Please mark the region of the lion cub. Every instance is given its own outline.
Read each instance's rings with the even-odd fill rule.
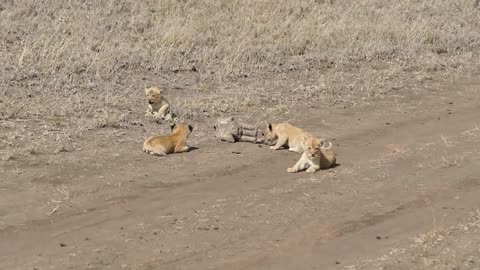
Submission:
[[[276,139],[276,144],[269,149],[278,150],[284,146],[289,147],[289,151],[303,153],[305,149],[304,148],[304,143],[306,139],[313,137],[313,135],[303,130],[288,123],[280,123],[276,124],[269,124],[265,132],[265,142],[271,145]]]
[[[192,126],[184,123],[180,123],[171,125],[172,134],[163,136],[161,135],[157,135],[149,137],[144,143],[143,147],[143,151],[153,155],[162,156],[166,156],[167,154],[185,152],[189,151],[190,147],[185,143],[194,128]]]
[[[146,100],[147,98],[148,104],[148,108],[147,112],[145,116],[153,116],[156,120],[163,119],[170,113],[170,104],[162,94],[161,90],[157,87],[152,87],[148,88],[145,88]]]
[[[292,167],[287,169],[287,172],[291,173],[295,173],[306,169],[307,173],[313,173],[321,169],[326,169],[330,168],[335,165],[336,161],[336,157],[335,153],[331,149],[332,145],[331,141],[328,147],[325,146],[325,140],[311,137],[307,139],[305,143],[305,150],[298,162]]]

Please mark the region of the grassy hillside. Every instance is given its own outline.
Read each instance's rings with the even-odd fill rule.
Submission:
[[[349,1],[321,0],[261,0],[212,0],[202,1],[152,0],[144,1],[110,0],[88,1],[73,0],[65,1],[48,0],[44,1],[14,0],[1,4],[0,35],[2,53],[0,57],[8,78],[15,74],[61,75],[62,83],[66,83],[71,76],[93,75],[107,78],[129,70],[142,72],[155,71],[172,71],[196,69],[200,72],[227,74],[264,70],[275,71],[299,68],[309,63],[349,64],[376,61],[391,61],[396,65],[411,65],[420,68],[466,68],[477,61],[480,48],[480,13],[473,0],[419,0],[396,1],[371,0]]]

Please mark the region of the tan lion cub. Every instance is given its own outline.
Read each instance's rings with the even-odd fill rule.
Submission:
[[[306,140],[305,145],[305,150],[298,162],[292,167],[287,169],[287,172],[291,173],[295,173],[306,169],[306,173],[313,173],[321,169],[326,169],[330,168],[335,165],[336,161],[336,157],[335,153],[331,150],[332,144],[330,141],[328,147],[325,146],[325,139],[317,139],[312,137]]]
[[[271,145],[276,139],[276,144],[269,149],[278,150],[284,146],[289,147],[289,151],[301,153],[305,152],[304,151],[304,143],[306,139],[313,137],[313,135],[303,130],[288,123],[280,123],[276,124],[268,124],[267,128],[265,131],[265,142]]]
[[[145,88],[146,100],[147,98],[148,104],[148,108],[147,112],[145,116],[152,116],[157,120],[165,118],[168,113],[169,113],[170,109],[170,104],[165,98],[162,94],[161,90],[157,87],[151,87],[149,88]]]
[[[144,143],[143,147],[143,151],[153,155],[162,156],[166,156],[167,154],[185,152],[189,151],[190,147],[185,143],[194,128],[192,126],[184,123],[180,123],[171,125],[172,134],[163,136],[161,135],[157,135],[149,137]]]

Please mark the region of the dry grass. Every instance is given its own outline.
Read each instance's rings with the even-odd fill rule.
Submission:
[[[223,114],[239,114],[260,119],[291,118],[298,104],[351,107],[381,99],[402,88],[415,89],[415,85],[427,82],[437,75],[466,75],[478,71],[480,46],[480,11],[473,0],[384,1],[380,0],[340,1],[327,0],[273,1],[206,0],[201,2],[188,0],[110,0],[88,1],[78,0],[58,1],[9,0],[0,2],[0,69],[0,119],[53,119],[67,125],[76,134],[85,129],[126,127],[130,122],[142,119],[145,107],[142,90],[145,85],[158,85],[167,89],[167,96],[172,100],[181,119],[194,121]]]
[[[353,265],[343,268],[352,270],[361,269],[480,269],[479,247],[480,239],[480,213],[478,210],[469,215],[464,222],[446,229],[438,229],[434,228],[432,231],[413,237],[412,242],[408,247],[392,249],[389,253],[379,258],[366,261],[358,265]]]
[[[199,2],[195,1],[158,0],[132,1],[102,0],[93,2],[76,0],[64,1],[49,0],[40,2],[27,0],[2,3],[0,27],[8,31],[2,31],[0,38],[3,42],[1,59],[8,74],[6,79],[39,76],[55,77],[52,86],[57,89],[80,76],[87,80],[107,79],[127,71],[169,71],[196,70],[223,74],[246,73],[261,69],[278,70],[294,69],[300,63],[317,62],[340,64],[382,60],[389,61],[403,61],[431,68],[455,68],[467,65],[466,60],[477,60],[480,44],[480,22],[479,11],[471,0],[388,1],[374,0],[350,1],[307,0],[297,1],[252,1],[233,1],[211,0]]]

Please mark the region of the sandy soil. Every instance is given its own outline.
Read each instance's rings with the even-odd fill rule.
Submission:
[[[480,128],[480,81],[433,82],[430,90],[415,94],[407,89],[399,90],[394,97],[368,105],[345,109],[340,106],[303,108],[309,116],[283,119],[333,141],[340,166],[313,174],[288,174],[285,169],[298,159],[299,154],[283,151],[271,151],[267,146],[244,143],[229,144],[220,142],[211,136],[208,123],[198,123],[190,141],[198,149],[189,153],[172,155],[165,158],[155,158],[140,151],[145,130],[162,129],[142,118],[143,111],[137,111],[140,124],[128,128],[92,130],[67,147],[73,149],[49,154],[33,153],[28,157],[7,159],[1,162],[0,202],[0,269],[277,269],[374,269],[374,265],[360,266],[367,260],[388,254],[391,249],[408,246],[414,236],[456,225],[480,206]],[[7,119],[1,121],[0,134],[24,124],[39,134],[45,130],[40,120]],[[480,261],[475,260],[467,267],[463,264],[480,253],[472,253],[465,257],[457,256],[448,261],[451,269],[478,269]],[[401,256],[386,260],[389,264],[385,269],[413,269]],[[419,260],[415,267],[430,267]],[[50,141],[51,149],[57,149],[56,141]]]

